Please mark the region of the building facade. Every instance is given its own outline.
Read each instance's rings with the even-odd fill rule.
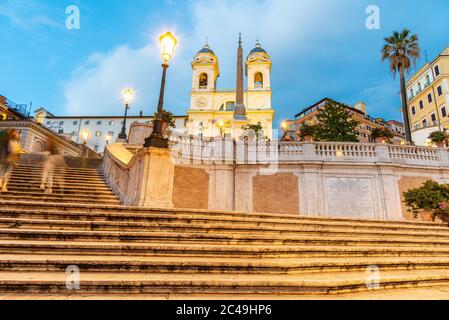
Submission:
[[[188,134],[195,136],[213,137],[224,136],[239,139],[243,133],[241,127],[250,124],[261,124],[265,136],[269,139],[273,138],[272,127],[275,112],[272,107],[271,72],[272,62],[270,57],[258,42],[248,55],[245,62],[246,67],[247,87],[243,89],[243,72],[242,45],[240,40],[238,49],[237,76],[237,84],[236,89],[228,90],[218,90],[217,85],[220,71],[218,58],[207,43],[197,54],[192,63],[192,82],[191,99],[189,111]]]
[[[103,153],[106,146],[117,141],[119,135],[122,130],[123,124],[123,116],[56,116],[42,108],[35,111],[35,120],[47,128],[58,134],[63,136],[72,141],[79,144],[84,144],[84,134],[87,138],[86,142],[87,146],[96,152]],[[133,123],[152,125],[153,117],[145,116],[128,116],[126,124],[126,132],[128,136]],[[187,134],[187,116],[174,116],[175,126],[172,130],[183,134]]]
[[[347,111],[351,114],[352,118],[359,122],[357,129],[359,136],[359,141],[363,143],[373,142],[371,138],[371,130],[378,127],[381,128],[387,128],[394,134],[393,143],[402,143],[405,139],[405,132],[403,124],[397,121],[391,120],[386,122],[382,119],[378,118],[377,119],[372,117],[367,114],[367,107],[364,102],[360,102],[352,106],[347,106]],[[337,103],[339,103],[329,98],[325,98],[317,103],[305,109],[295,116],[295,120],[290,120],[283,123],[284,135],[283,140],[295,141],[299,141],[299,133],[301,125],[305,123],[309,124],[316,123],[316,117],[320,109],[325,108],[328,102],[332,101]]]
[[[449,46],[431,63],[427,63],[415,74],[409,79],[406,85],[412,138],[415,144],[424,146],[432,144],[428,138],[431,133],[439,130],[443,131],[449,129]]]

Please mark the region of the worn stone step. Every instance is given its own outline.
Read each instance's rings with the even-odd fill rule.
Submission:
[[[103,171],[82,172],[75,170],[71,170],[57,167],[53,169],[53,173],[56,175],[69,175],[75,178],[80,177],[80,178],[99,177],[103,177]],[[13,169],[13,173],[19,175],[26,175],[24,174],[33,175],[41,175],[45,169],[43,168],[30,169],[18,167],[14,167]]]
[[[387,238],[407,239],[416,238],[421,242],[432,241],[445,243],[449,241],[449,231],[443,233],[424,231],[391,230],[387,229],[362,228],[326,226],[318,226],[300,225],[293,227],[263,226],[256,224],[242,224],[238,222],[225,222],[221,221],[204,223],[190,220],[182,222],[175,219],[171,222],[150,221],[140,222],[119,221],[119,217],[108,220],[108,216],[102,221],[91,219],[91,214],[86,214],[82,217],[78,214],[68,212],[53,216],[49,213],[38,215],[25,213],[21,214],[15,210],[8,211],[1,209],[0,227],[5,228],[11,227],[29,229],[49,229],[89,231],[123,231],[136,232],[155,231],[196,233],[209,234],[251,234],[271,235],[278,237],[301,236],[344,236],[351,237],[355,236]]]
[[[33,200],[38,200],[43,204],[44,205],[57,201],[60,203],[74,203],[74,202],[82,204],[102,203],[109,204],[118,204],[122,203],[117,199],[97,199],[93,197],[83,198],[77,197],[73,197],[66,195],[62,196],[58,195],[47,195],[43,194],[37,199],[37,196],[34,197]],[[23,199],[23,195],[13,195],[6,193],[0,193],[0,198],[3,200],[10,200]]]
[[[161,243],[195,243],[218,244],[243,244],[266,245],[287,245],[310,246],[372,246],[387,247],[396,245],[403,247],[449,248],[449,243],[448,239],[427,239],[403,237],[385,237],[365,235],[359,235],[355,238],[348,235],[336,236],[329,236],[325,234],[299,236],[295,235],[284,235],[280,236],[272,235],[219,234],[176,232],[150,231],[142,232],[93,231],[34,229],[15,229],[13,224],[9,229],[0,228],[0,240],[8,239],[39,240],[72,241],[125,241],[129,243],[134,242]]]
[[[120,273],[125,272],[198,273],[235,273],[252,274],[265,272],[283,274],[319,272],[326,272],[335,271],[338,278],[338,272],[373,270],[374,265],[380,272],[396,270],[437,269],[449,268],[449,258],[418,257],[414,258],[371,258],[367,257],[361,258],[311,258],[299,259],[295,258],[265,259],[254,259],[231,258],[224,260],[220,258],[185,257],[181,259],[177,257],[133,257],[111,256],[102,257],[85,255],[81,256],[61,255],[48,256],[11,254],[12,255],[0,255],[0,270],[5,271],[39,272],[43,271],[54,272],[65,272],[67,267],[73,265],[78,267],[81,272],[115,272]]]
[[[58,179],[66,181],[76,182],[80,182],[105,183],[104,179],[102,177],[98,176],[85,176],[81,177],[77,176],[72,176],[72,174],[68,173],[66,174],[54,174],[53,177],[54,179]],[[42,177],[42,173],[31,174],[29,173],[21,173],[13,172],[11,178],[17,181],[25,181],[27,180],[40,181]]]
[[[55,190],[52,194],[53,197],[64,197],[64,199],[76,199],[74,200],[83,199],[87,199],[91,200],[94,199],[99,201],[103,199],[106,203],[109,200],[119,200],[111,191],[109,194],[105,193],[102,194],[98,193],[94,193],[94,196],[81,192],[79,192],[72,194],[63,193],[64,189],[62,188],[59,190]],[[40,190],[35,192],[24,191],[20,192],[20,197],[27,197],[35,199],[36,198],[49,197],[49,195],[44,194],[44,190]],[[12,190],[7,191],[9,192],[2,192],[1,195],[3,197],[17,197],[18,193]]]
[[[64,185],[77,187],[82,186],[87,187],[102,187],[109,186],[103,181],[97,181],[99,182],[91,181],[76,181],[69,179],[54,179],[55,184],[59,182],[63,182],[65,184]],[[24,179],[19,179],[13,176],[12,176],[10,182],[17,186],[29,185],[34,186],[39,186],[41,183],[41,179],[30,179],[22,178]]]
[[[63,272],[0,272],[0,289],[2,293],[16,292],[39,293],[60,293],[67,294],[100,293],[157,294],[174,293],[181,294],[196,293],[229,294],[328,294],[359,292],[365,292],[371,290],[376,284],[368,283],[365,272],[350,272],[342,273],[336,278],[334,273],[309,273],[305,279],[303,274],[292,275],[225,274],[173,274],[150,273],[141,274],[131,273],[123,273],[119,275],[115,273],[98,273],[82,272],[80,276],[80,289],[74,290],[67,288],[67,275]],[[395,271],[383,272],[381,280],[377,288],[381,290],[425,286],[448,285],[449,281],[449,269],[433,269],[431,270]]]
[[[449,257],[449,248],[443,247],[434,248],[420,247],[404,247],[392,246],[388,247],[370,246],[326,246],[276,245],[238,245],[234,244],[226,245],[161,243],[146,243],[91,241],[87,242],[73,241],[40,241],[19,239],[21,240],[0,240],[0,254],[43,254],[47,255],[58,254],[113,256],[154,256],[203,257],[242,258],[267,258],[318,257],[322,258],[331,257]]]
[[[117,198],[111,190],[106,188],[102,189],[98,189],[84,188],[86,189],[78,188],[73,188],[64,186],[60,187],[58,183],[55,183],[52,188],[55,193],[69,194],[92,195],[90,196],[101,195],[111,195]],[[8,185],[9,192],[14,193],[19,193],[23,192],[30,193],[37,193],[42,194],[42,189],[36,185],[37,186],[25,186],[21,187]]]
[[[103,172],[102,168],[90,168],[70,167],[64,167],[56,166],[55,170],[66,170],[72,172],[90,173]],[[30,171],[43,170],[44,166],[43,163],[37,164],[38,165],[20,163],[20,164],[15,167],[15,168],[19,169],[30,170]]]
[[[66,183],[62,185],[56,181],[54,183],[53,189],[58,190],[66,190],[86,192],[89,191],[103,191],[101,192],[107,191],[110,195],[112,192],[106,184],[102,186],[97,186],[93,187],[84,185],[74,186]],[[19,183],[12,181],[8,185],[8,189],[17,191],[26,190],[40,190],[41,181],[30,182],[26,183],[28,184]]]
[[[276,215],[227,213],[223,212],[219,214],[215,213],[211,214],[205,212],[193,210],[176,210],[133,208],[118,205],[88,205],[73,203],[62,204],[60,203],[48,203],[49,210],[42,210],[40,202],[12,201],[7,201],[0,198],[0,212],[3,210],[9,210],[9,214],[13,209],[18,213],[43,215],[46,217],[54,217],[55,215],[60,219],[76,215],[79,220],[107,220],[137,222],[161,221],[162,222],[185,222],[190,223],[193,221],[197,222],[238,223],[265,226],[290,227],[295,228],[298,226],[322,227],[341,227],[369,229],[374,228],[389,230],[396,230],[440,232],[446,233],[449,229],[445,224],[397,222],[362,220],[354,220],[323,218],[314,218],[295,216],[287,217]]]

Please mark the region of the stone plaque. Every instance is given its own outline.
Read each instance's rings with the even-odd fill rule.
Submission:
[[[376,216],[374,202],[372,182],[370,178],[327,178],[327,187],[328,215],[338,217],[370,218],[375,218]]]

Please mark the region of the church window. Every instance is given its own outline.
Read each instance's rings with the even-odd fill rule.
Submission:
[[[262,73],[259,72],[255,74],[254,81],[255,88],[263,88],[263,77]]]
[[[206,73],[202,73],[201,75],[200,73],[199,80],[199,88],[202,89],[207,89],[208,87],[208,75]]]
[[[229,101],[227,102],[222,104],[219,110],[220,111],[234,111],[235,107],[235,102],[233,101]]]

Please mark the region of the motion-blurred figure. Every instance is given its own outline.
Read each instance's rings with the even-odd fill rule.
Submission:
[[[5,132],[0,135],[0,186],[1,192],[8,192],[7,186],[11,177],[12,172],[15,166],[19,163],[20,159],[20,154],[22,153],[22,149],[19,142],[20,138],[20,133],[16,130],[10,130],[5,133]]]
[[[53,194],[54,175],[56,166],[62,168],[61,176],[63,176],[66,165],[65,161],[58,148],[57,145],[50,141],[47,145],[47,150],[44,154],[46,158],[45,160],[42,177],[42,182],[40,187],[44,192],[46,194]],[[59,185],[62,190],[64,187],[64,182],[62,178],[58,179]]]

